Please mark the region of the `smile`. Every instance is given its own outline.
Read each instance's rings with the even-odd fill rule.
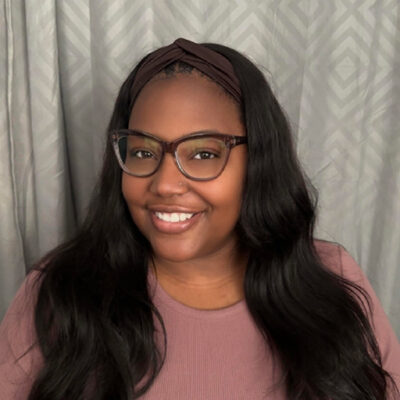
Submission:
[[[154,211],[150,213],[151,219],[153,225],[156,229],[158,231],[165,234],[177,234],[182,233],[190,229],[194,226],[198,224],[202,218],[203,212],[192,213],[174,212],[168,212]]]
[[[175,223],[185,221],[193,217],[194,213],[182,213],[174,212],[170,213],[162,212],[157,212],[156,210],[155,214],[157,218],[163,221]]]

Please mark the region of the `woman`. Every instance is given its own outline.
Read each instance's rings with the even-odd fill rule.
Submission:
[[[46,255],[25,281],[2,324],[0,389],[4,399],[251,399],[363,399],[395,399],[399,395],[394,386],[400,375],[400,346],[373,291],[358,266],[341,247],[313,239],[315,208],[293,149],[288,123],[261,72],[246,58],[225,46],[179,40],[150,54],[139,63],[121,87],[108,130],[108,140],[102,174],[86,220],[75,238]]]

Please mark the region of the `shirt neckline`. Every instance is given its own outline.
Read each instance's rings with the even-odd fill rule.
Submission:
[[[153,271],[149,267],[148,272],[148,278],[150,289],[150,294],[156,306],[157,304],[164,305],[173,310],[179,313],[199,319],[218,319],[233,316],[246,310],[247,306],[245,300],[245,298],[229,306],[220,309],[210,310],[199,309],[185,305],[175,299],[162,288]]]

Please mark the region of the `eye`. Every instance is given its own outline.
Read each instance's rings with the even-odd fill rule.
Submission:
[[[193,158],[197,160],[204,160],[213,159],[218,157],[218,154],[213,153],[209,151],[198,151]]]
[[[140,159],[144,159],[155,158],[155,155],[151,152],[147,150],[135,149],[131,149],[129,154],[131,155],[129,156],[135,158]]]

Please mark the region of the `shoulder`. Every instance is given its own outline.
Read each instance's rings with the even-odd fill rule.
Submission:
[[[328,270],[339,276],[349,283],[352,286],[346,285],[346,286],[357,300],[363,308],[365,312],[373,313],[380,313],[382,308],[380,303],[374,291],[363,270],[349,253],[342,245],[335,243],[318,240],[314,240],[315,249],[320,260],[323,266]],[[368,317],[372,318],[369,314]]]
[[[36,341],[34,330],[34,312],[40,283],[41,273],[37,270],[32,270],[27,276],[19,289],[6,313],[4,318],[0,326],[0,349],[4,350],[4,346],[8,346],[13,355],[16,359],[20,358]],[[3,350],[0,354],[5,355]]]
[[[314,244],[317,254],[324,266],[336,274],[357,283],[362,283],[365,279],[364,273],[353,257],[350,254],[342,245],[336,243],[320,240],[314,240]]]
[[[355,284],[362,289],[367,298],[370,311],[369,319],[375,335],[381,354],[383,368],[392,375],[397,385],[400,387],[400,344],[385,312],[375,292],[363,271],[354,259],[344,247],[338,244],[317,240],[315,240],[314,245],[321,262],[330,270],[338,275]],[[356,293],[352,291],[353,296]]]
[[[22,393],[30,382],[35,373],[40,367],[42,361],[40,353],[38,348],[34,325],[34,313],[37,295],[40,284],[41,273],[37,270],[33,270],[28,274],[23,283],[17,292],[5,316],[0,325],[0,391],[3,393],[13,393],[13,397],[4,397],[7,398],[23,398],[16,394]]]

